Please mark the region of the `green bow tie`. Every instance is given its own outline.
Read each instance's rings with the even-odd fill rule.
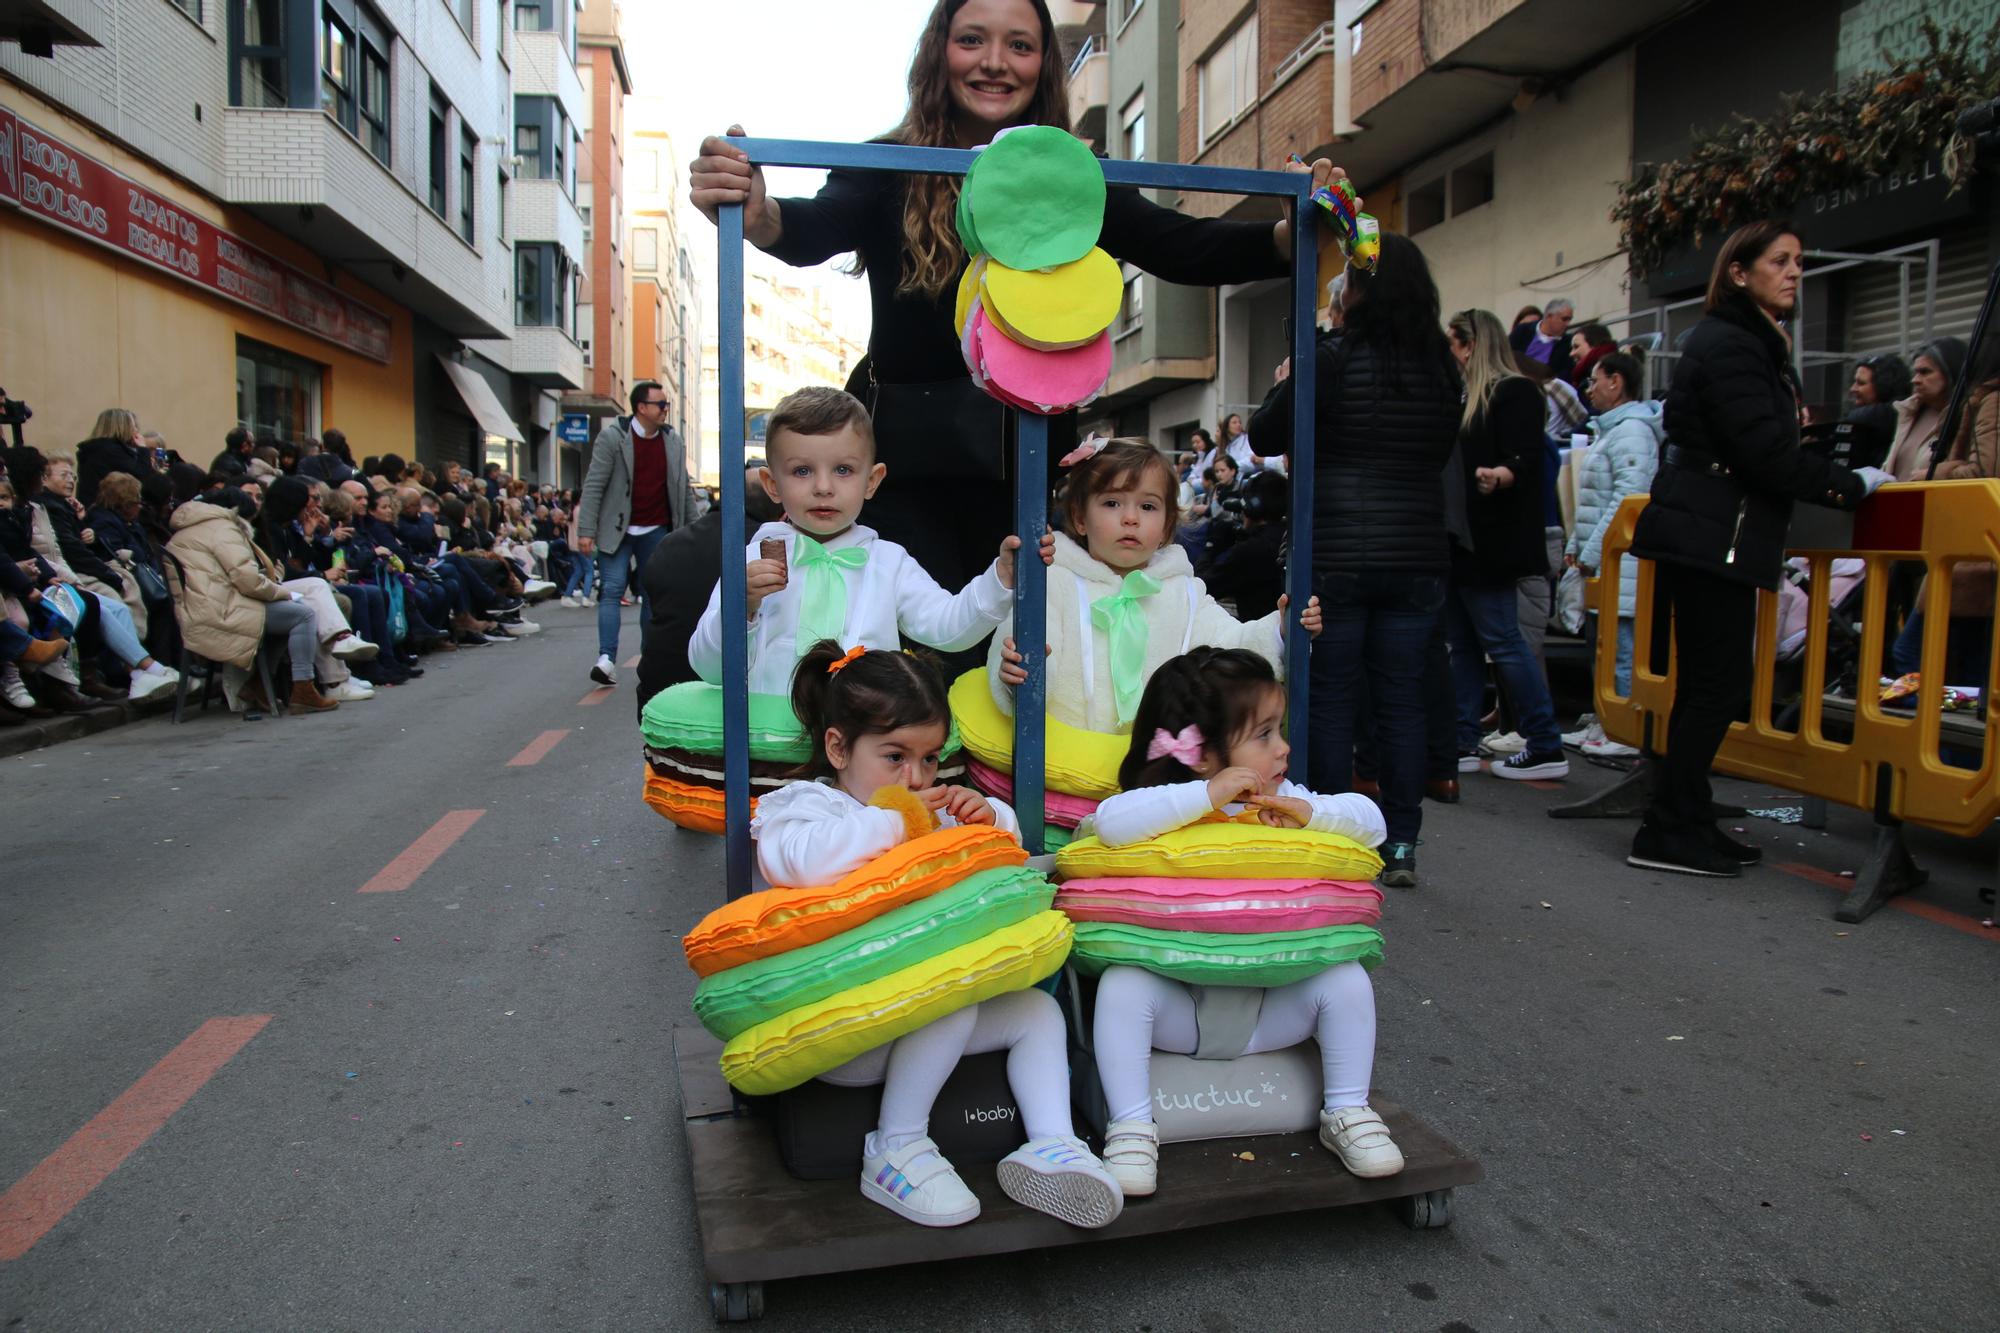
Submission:
[[[1140,601],[1161,592],[1161,583],[1141,569],[1126,574],[1117,593],[1094,602],[1089,610],[1093,626],[1105,632],[1109,647],[1109,662],[1119,726],[1129,724],[1135,714],[1144,683],[1144,663],[1148,639],[1148,626]]]
[[[859,546],[830,550],[802,533],[795,536],[790,560],[803,572],[796,653],[801,656],[818,640],[833,639],[844,648],[851,647],[844,639],[848,597],[843,570],[863,568],[868,560],[868,549]]]

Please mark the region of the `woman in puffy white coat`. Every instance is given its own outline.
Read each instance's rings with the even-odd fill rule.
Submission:
[[[1626,353],[1615,353],[1597,361],[1586,389],[1599,414],[1595,423],[1597,438],[1584,458],[1578,478],[1575,524],[1566,546],[1566,563],[1580,567],[1586,576],[1595,576],[1602,565],[1604,540],[1613,517],[1627,496],[1648,493],[1658,466],[1664,433],[1661,404],[1634,398],[1641,384],[1639,363]],[[1637,560],[1627,553],[1621,559],[1618,586],[1616,682],[1621,695],[1631,689]]]

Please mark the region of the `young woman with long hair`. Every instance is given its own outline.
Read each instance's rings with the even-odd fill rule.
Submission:
[[[806,267],[850,251],[870,284],[873,315],[868,354],[845,387],[872,407],[879,458],[889,473],[862,517],[885,537],[903,544],[940,584],[960,587],[991,559],[991,549],[1011,528],[1011,491],[1004,484],[1000,409],[970,384],[953,323],[953,290],[966,261],[954,222],[960,183],[956,177],[833,171],[816,198],[768,198],[762,174],[724,137],[709,137],[690,168],[691,202],[713,221],[720,205],[743,204],[746,239],[788,264]],[[1066,62],[1046,0],[939,0],[925,23],[910,66],[908,110],[882,142],[927,147],[976,148],[1011,126],[1046,125],[1068,130]],[[1284,275],[1290,267],[1290,223],[1192,219],[1154,204],[1133,188],[1109,190],[1100,245],[1113,256],[1172,282],[1210,286]],[[1049,458],[1059,458],[1074,427],[1073,417],[1057,421]],[[1318,185],[1338,177],[1339,170],[1323,160],[1310,168]]]

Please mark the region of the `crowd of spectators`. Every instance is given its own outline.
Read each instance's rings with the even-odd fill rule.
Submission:
[[[263,442],[239,425],[207,468],[186,460],[124,408],[101,412],[89,438],[71,449],[7,448],[0,492],[0,727],[118,700],[145,701],[173,692],[187,669],[206,690],[214,674],[233,709],[325,711],[419,679],[428,654],[507,643],[540,628],[522,615],[527,604],[563,593],[572,606],[590,597],[590,561],[572,553],[574,494],[508,477],[497,463],[475,476],[453,461],[434,468],[390,454],[356,460],[342,431],[294,442]],[[289,693],[272,701],[254,667],[266,648],[268,664],[288,661]]]

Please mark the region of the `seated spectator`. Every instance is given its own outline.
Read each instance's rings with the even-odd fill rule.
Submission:
[[[379,465],[381,473],[390,485],[400,485],[405,482],[408,465],[399,455],[390,454],[382,457]]]
[[[406,592],[416,597],[420,631],[434,638],[433,646],[449,651],[462,644],[485,646],[488,623],[474,619],[455,570],[433,567],[432,562],[406,545],[397,531],[398,498],[394,492],[380,490],[367,498],[367,510],[358,516],[355,541],[367,544],[372,555],[390,563],[391,570],[406,576]]]
[[[346,583],[343,554],[337,558],[338,546],[313,483],[295,476],[276,479],[254,525],[257,544],[278,572],[275,577],[282,587],[311,601],[321,638],[311,661],[336,702],[357,702],[372,697],[374,684],[401,685],[411,678],[391,651],[393,639],[387,632],[387,597],[379,587]],[[363,631],[357,636],[332,594],[334,583],[349,600],[353,620]]]
[[[1912,381],[1910,370],[1900,358],[1890,353],[1863,358],[1857,362],[1848,391],[1851,408],[1835,431],[1836,441],[1844,437],[1848,441],[1843,460],[1849,467],[1880,467],[1887,457],[1899,425],[1896,403],[1911,395]]]
[[[1952,566],[1944,684],[1985,687],[1989,680],[1996,598],[1996,565],[1991,562],[1964,562]],[[1938,481],[2000,478],[2000,363],[2000,343],[1990,338],[1976,382],[1968,394],[1951,447],[1931,476]],[[1892,647],[1891,667],[1899,676],[1920,670],[1925,598],[1920,587],[1914,610]]]
[[[1617,351],[1616,340],[1605,325],[1593,322],[1582,325],[1571,335],[1570,346],[1572,369],[1566,379],[1576,390],[1583,391],[1589,383],[1592,369],[1604,357]]]
[[[50,451],[45,455],[46,467],[39,496],[62,559],[82,586],[122,601],[130,614],[137,634],[144,639],[148,629],[147,610],[136,577],[103,558],[96,549],[95,532],[84,523],[85,509],[75,498],[76,474],[74,459],[63,451]]]
[[[247,474],[250,460],[250,453],[256,443],[253,433],[245,426],[240,424],[225,435],[225,449],[211,464],[209,470],[211,474],[220,474],[231,483]]]
[[[1288,478],[1281,471],[1267,470],[1253,474],[1242,482],[1240,495],[1230,497],[1242,522],[1241,535],[1195,570],[1213,596],[1231,601],[1237,619],[1250,623],[1273,613],[1284,590],[1284,548],[1287,531]]]
[[[276,465],[279,473],[288,476],[297,475],[305,446],[309,444],[314,451],[320,446],[318,440],[307,436],[303,442],[283,442],[276,448]]]
[[[252,451],[247,466],[246,477],[264,484],[282,475],[279,465],[280,456],[278,448],[269,444],[256,446]]]
[[[1559,298],[1547,302],[1544,312],[1536,323],[1516,323],[1507,340],[1514,351],[1543,364],[1558,378],[1568,380],[1573,367],[1568,330],[1574,315],[1574,304],[1566,299]]]
[[[1952,390],[1962,370],[1966,356],[1966,344],[1955,337],[1943,337],[1926,346],[1913,363],[1911,396],[1895,404],[1898,421],[1897,430],[1883,467],[1898,483],[1927,479]]]
[[[111,408],[100,412],[89,438],[78,445],[75,452],[77,471],[76,498],[87,508],[96,503],[97,484],[110,472],[123,472],[140,479],[153,470],[152,455],[135,414],[123,408]]]
[[[322,647],[317,615],[301,594],[280,586],[281,571],[256,544],[249,524],[242,514],[243,496],[227,491],[190,502],[175,511],[167,567],[184,640],[195,653],[225,666],[225,690],[232,693],[232,706],[268,710],[272,702],[263,695],[261,682],[248,673],[262,640],[284,638],[290,650],[290,708],[306,713],[330,711],[339,704],[321,693],[314,681],[314,660]]]
[[[169,661],[178,657],[178,642],[169,631],[174,623],[159,556],[153,540],[142,520],[142,481],[123,471],[107,475],[98,486],[96,505],[85,515],[86,530],[92,534],[95,551],[137,588],[145,606],[147,631],[142,637]]]
[[[337,486],[353,478],[356,474],[344,432],[330,428],[325,434],[317,451],[307,450],[300,460],[299,469],[301,475]]]

